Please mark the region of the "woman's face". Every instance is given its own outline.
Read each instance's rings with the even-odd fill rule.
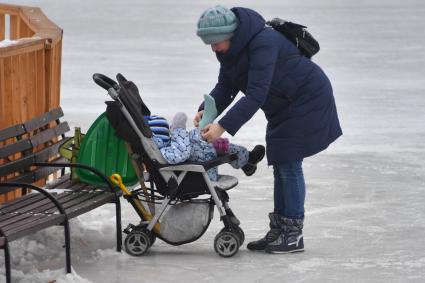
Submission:
[[[224,41],[217,43],[211,44],[211,48],[213,52],[223,53],[223,54],[227,52],[229,50],[230,46],[230,40],[224,40]]]

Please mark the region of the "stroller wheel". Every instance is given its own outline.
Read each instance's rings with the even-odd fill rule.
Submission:
[[[231,228],[235,230],[234,231],[239,237],[239,242],[240,246],[242,246],[244,242],[245,238],[245,236],[244,232],[240,226],[236,226],[236,225]],[[225,232],[225,231],[229,232],[231,231],[227,228],[225,227],[219,232]]]
[[[228,231],[221,231],[223,232],[218,233],[214,241],[214,248],[217,253],[221,256],[224,257],[231,257],[233,256],[238,252],[240,244],[239,241],[239,236],[235,233]]]
[[[125,239],[124,246],[127,253],[134,256],[140,256],[147,252],[147,251],[151,245],[150,235],[149,231],[145,230],[143,230],[135,229],[128,234]]]

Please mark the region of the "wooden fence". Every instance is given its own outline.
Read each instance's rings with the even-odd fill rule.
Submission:
[[[16,124],[21,123],[59,106],[60,94],[61,61],[62,49],[62,30],[47,18],[39,8],[33,7],[19,6],[0,4],[0,129]],[[14,198],[21,195],[20,189],[0,197],[0,203]]]

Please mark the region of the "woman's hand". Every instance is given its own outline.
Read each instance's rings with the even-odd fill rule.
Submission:
[[[207,142],[211,143],[213,142],[221,136],[225,131],[225,130],[220,124],[216,123],[212,124],[210,124],[206,125],[202,131],[202,136]]]
[[[194,118],[193,121],[195,127],[198,127],[199,125],[200,120],[202,119],[203,113],[204,111],[202,110],[198,112],[197,113]]]

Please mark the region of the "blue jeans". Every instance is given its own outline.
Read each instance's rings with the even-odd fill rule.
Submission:
[[[305,186],[305,182],[302,167],[302,161],[298,161],[278,164],[273,166],[274,172],[274,212],[282,216],[289,218],[304,218]]]

